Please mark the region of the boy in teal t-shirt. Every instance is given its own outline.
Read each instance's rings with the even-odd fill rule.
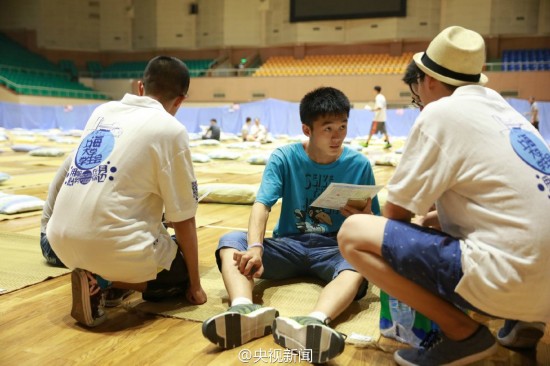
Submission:
[[[345,217],[358,212],[381,214],[376,197],[361,212],[347,205],[336,211],[309,206],[332,182],[369,185],[375,185],[374,175],[368,159],[362,154],[343,146],[347,131],[350,102],[340,90],[324,86],[306,94],[299,105],[303,133],[308,137],[307,141],[290,144],[276,149],[271,156],[264,171],[260,188],[250,216],[248,232],[231,232],[220,239],[216,256],[231,302],[230,309],[203,322],[203,335],[213,343],[225,349],[237,347],[251,340],[273,332],[276,343],[298,352],[309,352],[313,363],[325,362],[339,355],[344,350],[344,337],[326,324],[342,313],[352,302],[365,296],[368,282],[340,255],[336,235]],[[308,316],[293,318],[279,317],[276,309],[251,303],[254,278],[273,279],[287,279],[310,275],[326,282],[315,307]],[[282,197],[281,214],[272,239],[264,237],[270,209]]]

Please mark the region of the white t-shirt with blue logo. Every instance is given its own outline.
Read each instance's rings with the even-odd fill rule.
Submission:
[[[122,100],[103,104],[93,112],[86,126],[85,131],[57,197],[51,218],[47,226],[47,235],[54,251],[69,268],[82,268],[98,274],[107,280],[137,283],[155,279],[160,268],[169,269],[178,247],[160,221],[164,211],[167,221],[178,222],[194,217],[197,209],[197,184],[193,169],[187,131],[181,123],[164,110],[163,106],[154,99],[126,94]]]
[[[461,244],[463,277],[455,290],[474,306],[490,314],[504,318],[528,321],[550,321],[550,160],[550,151],[540,135],[528,121],[508,104],[498,93],[490,89],[475,85],[460,87],[450,96],[428,104],[416,120],[404,149],[403,157],[388,185],[388,201],[421,215],[425,215],[435,202],[443,231],[459,239]]]

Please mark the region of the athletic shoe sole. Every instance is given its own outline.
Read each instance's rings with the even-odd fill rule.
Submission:
[[[247,314],[225,312],[210,318],[203,323],[202,328],[203,335],[211,342],[224,349],[231,349],[242,345],[254,339],[262,337],[271,334],[273,321],[279,314],[275,308],[267,307],[263,307]]]
[[[273,336],[276,343],[288,349],[306,354],[311,352],[311,360],[307,360],[312,363],[324,363],[337,356],[343,352],[345,345],[345,339],[341,334],[329,327],[315,324],[303,325],[290,318],[278,317],[273,324]]]
[[[496,343],[490,347],[484,350],[477,353],[466,356],[463,358],[454,361],[450,363],[446,363],[445,366],[461,366],[468,365],[479,360],[481,360],[490,356],[497,352],[498,348],[498,344]],[[401,366],[418,366],[418,365],[410,362],[400,357],[399,352],[401,351],[396,351],[394,354],[394,359],[397,364]]]
[[[542,323],[523,323],[521,322],[516,325],[508,335],[504,337],[497,337],[499,343],[503,346],[511,348],[535,348],[540,340],[543,336],[545,331],[545,325]]]
[[[106,320],[106,313],[94,320],[92,314],[88,278],[85,271],[80,269],[74,269],[71,274],[72,296],[72,305],[71,316],[80,323],[89,327],[94,327],[99,325]]]
[[[124,300],[125,299],[129,296],[133,294],[136,291],[132,290],[126,290],[128,291],[124,292],[122,296],[117,298],[108,300],[106,298],[105,303],[105,307],[115,307],[121,305]]]

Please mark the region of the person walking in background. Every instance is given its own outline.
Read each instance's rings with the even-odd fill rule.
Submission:
[[[539,112],[538,105],[536,101],[534,96],[529,97],[530,107],[530,120],[534,127],[538,130],[539,128]]]
[[[550,283],[548,279],[548,259],[550,255],[549,197],[550,150],[536,129],[497,92],[483,86],[489,80],[482,72],[486,56],[484,39],[479,33],[453,25],[444,30],[432,40],[426,51],[415,54],[413,58],[417,68],[415,82],[410,84],[413,93],[420,97],[424,108],[413,125],[399,165],[387,186],[388,194],[383,217],[368,215],[353,215],[346,219],[338,234],[339,247],[344,257],[362,274],[382,290],[425,315],[439,326],[440,332],[429,333],[419,348],[402,349],[394,352],[394,360],[401,365],[465,365],[492,355],[498,348],[494,335],[464,310],[469,310],[505,320],[496,338],[505,347],[535,349],[545,330],[545,323],[550,321]],[[431,216],[417,224],[410,223],[414,214]]]
[[[375,104],[373,110],[375,114],[369,134],[369,135],[366,141],[363,145],[364,147],[368,147],[371,139],[374,134],[379,133],[383,133],[386,143],[384,147],[386,149],[391,148],[391,143],[387,131],[385,123],[387,118],[387,104],[385,96],[381,92],[382,88],[379,86],[375,86],[373,90],[374,90],[376,94],[375,99]]]

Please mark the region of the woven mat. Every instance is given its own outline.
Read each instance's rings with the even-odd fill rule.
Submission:
[[[125,304],[125,307],[143,312],[201,322],[228,309],[228,296],[221,275],[216,266],[202,274],[201,283],[208,297],[207,303],[199,306],[191,305],[184,300],[159,303],[145,302],[139,299]],[[306,315],[311,312],[321,291],[322,287],[319,282],[306,279],[289,281],[258,280],[254,290],[254,302],[268,306],[274,307],[279,311],[280,315],[288,317]],[[380,302],[378,289],[370,287],[367,296],[359,301],[352,303],[348,309],[331,324],[335,329],[348,335],[354,332],[373,337],[374,341],[380,338],[379,324]]]
[[[26,174],[15,176],[8,180],[3,183],[0,187],[3,190],[11,188],[17,188],[41,185],[49,186],[52,179],[56,172],[48,172],[46,173]],[[10,172],[6,171],[8,174]]]
[[[41,254],[39,236],[0,232],[0,294],[4,294],[19,289],[41,282],[47,279],[59,276],[70,272],[68,269],[55,267],[48,265]]]
[[[242,175],[246,175],[262,173],[265,167],[266,166],[260,165],[251,165],[245,162],[240,161],[237,165],[235,162],[229,161],[222,164],[218,162],[209,166],[197,165],[193,166],[196,173],[210,173],[215,172],[219,178],[219,173],[225,174]]]
[[[20,218],[26,217],[37,216],[42,214],[42,210],[38,210],[34,211],[20,213],[12,214],[0,214],[0,221],[17,219]]]

